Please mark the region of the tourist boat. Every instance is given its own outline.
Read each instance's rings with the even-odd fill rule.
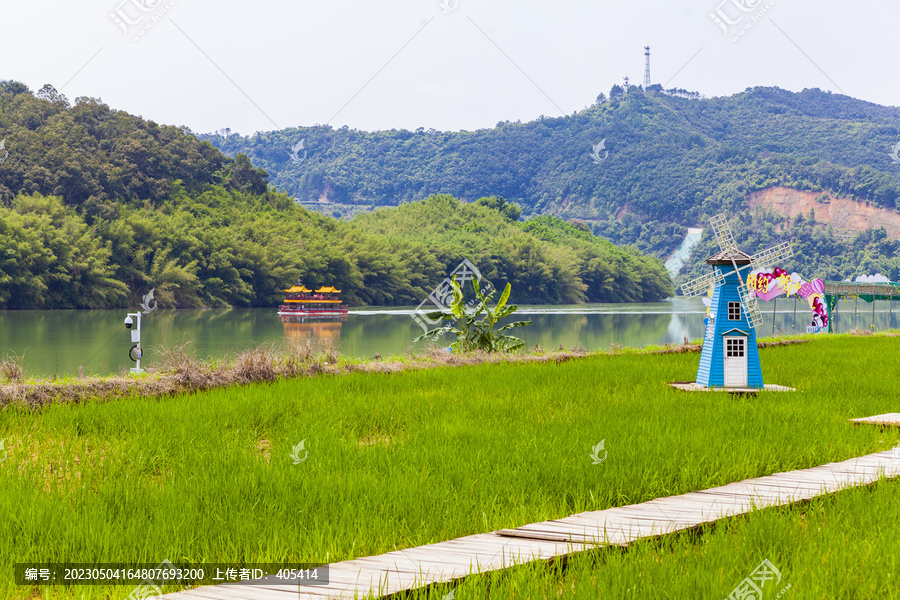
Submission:
[[[284,290],[286,294],[285,304],[279,306],[278,313],[282,321],[295,320],[301,317],[304,321],[308,318],[343,317],[348,314],[348,309],[342,302],[338,296],[341,291],[333,287],[322,287],[317,290],[308,289],[302,285],[296,285]]]

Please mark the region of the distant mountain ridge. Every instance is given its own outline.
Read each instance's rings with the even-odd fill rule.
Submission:
[[[270,181],[308,207],[346,218],[362,210],[408,202],[442,191],[468,201],[495,194],[523,206],[523,217],[547,214],[586,222],[594,232],[618,244],[630,244],[664,259],[682,243],[689,227],[706,225],[708,217],[726,211],[739,216],[755,209],[748,200],[757,191],[785,188],[853,201],[895,213],[900,203],[900,163],[890,155],[900,140],[900,110],[811,88],[798,93],[772,87],[756,87],[731,96],[707,99],[670,93],[655,85],[646,90],[614,86],[608,98],[602,93],[594,105],[573,115],[521,123],[501,122],[495,128],[449,133],[423,129],[370,132],[316,125],[245,136],[201,135],[229,155],[241,152],[270,174]],[[850,252],[841,245],[844,233],[827,230],[827,222],[808,222],[830,241],[826,253],[817,253],[808,267],[846,277],[862,267],[839,257]],[[754,220],[773,225],[779,239],[792,239],[792,230],[781,217],[798,215],[793,209]],[[889,270],[895,257],[880,245],[860,254]],[[307,154],[302,161],[291,160],[289,150],[302,139]],[[709,247],[703,242],[695,253]]]
[[[681,225],[699,225],[711,202],[737,208],[746,193],[776,185],[816,191],[826,189],[893,210],[900,196],[899,167],[888,155],[900,138],[900,110],[817,90],[795,93],[775,88],[754,88],[727,98],[690,99],[668,95],[655,85],[645,92],[634,85],[625,93],[616,85],[610,96],[574,115],[522,123],[503,122],[493,129],[453,132],[395,130],[372,132],[316,126],[261,133],[249,137],[201,135],[231,156],[241,152],[270,173],[270,181],[302,202],[328,201],[339,204],[377,206],[394,205],[442,191],[468,201],[494,194],[521,205],[525,215],[548,213],[591,221],[604,220],[628,206],[628,212],[645,221],[663,217]],[[308,156],[302,161],[291,160],[291,147],[303,139]],[[604,140],[607,156],[598,164],[590,155],[593,146]]]

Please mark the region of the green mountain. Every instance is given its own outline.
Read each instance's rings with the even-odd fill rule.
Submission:
[[[550,302],[657,300],[671,294],[671,282],[658,259],[645,257],[633,249],[621,249],[570,224],[553,220],[534,230],[516,220],[522,210],[495,197],[470,205],[445,196],[349,222],[307,210],[268,184],[268,174],[239,153],[231,159],[184,128],[160,125],[111,108],[96,99],[81,97],[71,103],[49,85],[34,94],[19,82],[0,82],[0,308],[92,308],[132,306],[152,287],[161,306],[274,306],[283,298],[282,289],[298,281],[314,286],[336,285],[350,304],[418,305],[463,257],[475,261],[499,288],[513,281],[513,301]],[[420,234],[432,227],[432,236]]]
[[[525,217],[546,213],[587,222],[594,232],[619,244],[632,244],[664,258],[680,244],[688,226],[703,226],[709,216],[726,210],[752,219],[748,198],[755,192],[779,186],[850,199],[895,212],[900,198],[900,166],[889,154],[900,139],[900,108],[886,107],[815,89],[794,93],[776,88],[754,88],[733,96],[707,99],[681,91],[631,87],[627,92],[615,85],[608,99],[602,94],[596,104],[571,116],[539,119],[528,123],[499,122],[495,128],[475,131],[441,132],[432,130],[368,132],[324,126],[302,127],[245,136],[202,136],[228,154],[246,153],[254,164],[267,170],[272,183],[310,207],[345,216],[380,206],[391,206],[441,192],[469,201],[494,194],[523,207]],[[859,265],[844,265],[836,258],[848,248],[845,233],[835,238],[824,220],[817,225],[834,246],[816,254],[814,268],[849,276]],[[872,260],[888,269],[891,256],[879,254]],[[782,220],[777,234],[787,240],[793,234]],[[291,154],[301,140],[303,149]],[[768,218],[774,227],[779,215]]]
[[[246,136],[202,136],[230,155],[241,152],[270,173],[272,183],[301,200],[383,206],[421,198],[432,193],[446,192],[467,201],[495,194],[522,206],[526,215],[548,212],[567,218],[591,219],[626,209],[645,218],[661,211],[683,225],[697,223],[704,213],[704,202],[740,200],[741,193],[777,184],[804,189],[827,189],[893,209],[900,194],[896,165],[888,154],[900,138],[900,110],[815,90],[793,93],[775,88],[755,88],[727,98],[691,99],[668,94],[655,87],[646,92],[634,86],[624,95],[613,90],[614,97],[571,116],[541,119],[527,123],[500,123],[493,129],[453,132],[395,130],[370,132],[324,126],[295,128]],[[590,157],[591,148],[605,139],[600,165]],[[305,148],[296,155],[301,161],[292,160],[291,148],[302,140]]]

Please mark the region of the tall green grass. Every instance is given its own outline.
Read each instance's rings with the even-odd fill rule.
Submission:
[[[246,562],[331,562],[685,492],[776,472],[807,467],[891,448],[899,439],[895,430],[849,425],[847,418],[896,411],[895,338],[837,338],[761,350],[765,381],[799,388],[797,393],[763,393],[756,396],[675,392],[664,382],[694,378],[698,354],[600,356],[557,364],[499,364],[376,375],[323,376],[161,398],[131,398],[73,406],[48,406],[40,414],[10,407],[0,413],[0,437],[9,453],[0,468],[0,565],[23,561]],[[130,587],[52,588],[64,597],[123,598]],[[10,569],[0,570],[0,597],[30,597],[31,589],[14,587]],[[604,439],[607,459],[595,466],[589,452]],[[302,441],[309,454],[301,464],[293,464],[291,449]]]

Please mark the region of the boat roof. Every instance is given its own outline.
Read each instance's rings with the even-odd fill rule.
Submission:
[[[290,288],[283,291],[290,293],[310,293],[314,291],[307,288],[303,285],[295,285]],[[342,291],[332,286],[324,286],[314,292],[318,293],[339,293]]]

